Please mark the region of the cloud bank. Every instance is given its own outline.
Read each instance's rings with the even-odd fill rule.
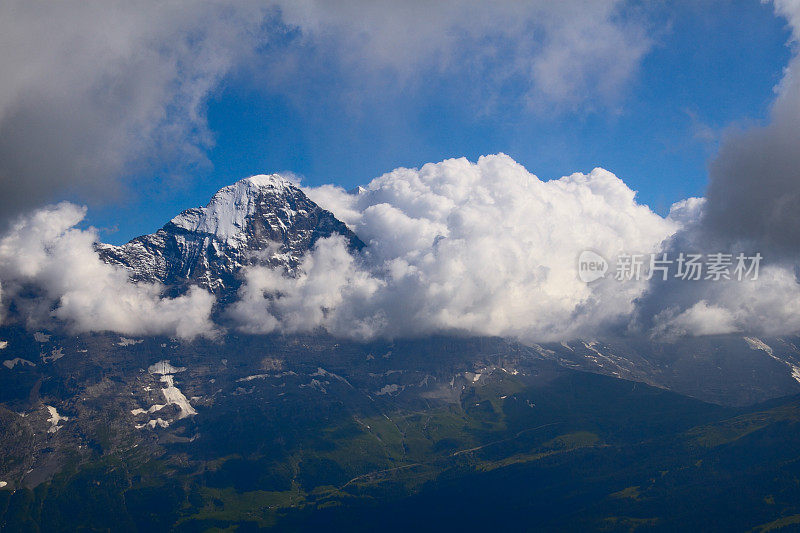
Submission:
[[[312,331],[319,327],[339,336],[361,338],[411,336],[448,333],[515,337],[532,343],[619,335],[644,336],[657,341],[672,341],[680,337],[739,333],[774,336],[800,333],[800,288],[794,264],[767,254],[756,279],[683,280],[673,277],[619,281],[614,278],[613,261],[621,254],[667,253],[674,260],[681,252],[707,255],[719,252],[754,254],[761,249],[744,239],[727,240],[709,232],[706,199],[692,198],[676,203],[665,218],[635,201],[635,193],[611,173],[602,169],[543,182],[504,154],[480,158],[475,164],[459,158],[412,169],[401,168],[379,177],[353,195],[332,185],[305,190],[310,197],[345,221],[368,245],[362,256],[352,258],[338,238],[321,242],[306,258],[296,279],[262,268],[251,269],[231,316],[240,329],[253,333]],[[611,271],[603,278],[588,284],[578,279],[577,260],[583,250],[591,250],[612,262]]]
[[[800,333],[800,286],[795,265],[773,250],[763,248],[761,243],[739,238],[733,240],[714,234],[707,224],[707,201],[696,201],[681,212],[681,228],[662,244],[662,249],[674,259],[680,252],[710,254],[719,252],[733,254],[744,253],[749,256],[761,253],[764,257],[760,267],[757,280],[740,281],[733,279],[687,281],[671,278],[666,281],[653,280],[636,302],[636,309],[629,328],[629,334],[644,334],[657,339],[671,340],[677,337],[735,333],[775,336]]]
[[[98,241],[95,230],[82,230],[74,227],[85,217],[85,209],[66,202],[39,210],[18,220],[7,234],[0,239],[0,278],[2,282],[2,295],[5,305],[14,304],[14,313],[23,319],[29,328],[50,327],[59,322],[75,333],[94,331],[113,331],[130,335],[167,335],[190,339],[200,335],[213,336],[216,330],[209,318],[215,297],[196,286],[183,296],[172,299],[161,298],[162,287],[154,284],[132,284],[125,269],[103,263],[92,245]]]
[[[600,168],[544,182],[507,156],[500,153],[471,162],[462,158],[428,164],[419,169],[400,168],[377,178],[354,194],[332,186],[304,189],[312,199],[344,220],[368,246],[353,255],[341,236],[319,240],[291,273],[265,266],[244,267],[243,282],[234,301],[221,311],[226,325],[250,334],[328,332],[336,336],[360,340],[450,334],[514,337],[530,343],[621,335],[642,336],[669,342],[680,337],[735,333],[773,336],[800,333],[800,286],[792,266],[783,261],[767,261],[761,266],[757,280],[684,281],[677,278],[614,280],[614,260],[622,254],[736,252],[707,237],[705,200],[693,198],[676,203],[665,218],[636,202],[635,193],[613,174]],[[76,229],[86,210],[64,202],[20,219],[0,241],[0,299],[14,318],[23,318],[29,328],[60,322],[75,332],[112,330],[129,335],[163,334],[183,337],[214,336],[217,328],[210,319],[215,299],[197,287],[175,299],[161,298],[163,286],[129,282],[127,270],[102,263],[95,251],[96,232]],[[613,263],[606,277],[587,283],[578,276],[578,257],[588,249]]]
[[[264,268],[251,269],[231,316],[248,332],[308,331],[320,326],[337,335],[367,338],[375,336],[415,336],[446,332],[509,336],[541,341],[590,336],[622,324],[633,311],[634,299],[643,292],[646,282],[621,284],[609,278],[587,285],[577,277],[577,257],[587,248],[609,257],[626,250],[654,251],[678,226],[673,220],[663,218],[635,201],[635,194],[620,179],[603,169],[544,182],[504,154],[480,158],[476,163],[456,158],[417,169],[400,168],[374,180],[356,196],[331,186],[307,190],[311,198],[343,219],[368,245],[365,255],[352,259],[339,239],[321,242],[302,264],[300,278],[291,279]]]

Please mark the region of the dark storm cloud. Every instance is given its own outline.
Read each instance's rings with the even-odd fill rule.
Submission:
[[[733,134],[724,143],[718,156],[711,165],[711,178],[707,196],[706,229],[714,235],[734,241],[746,241],[777,258],[800,260],[800,172],[800,113],[800,109],[786,109],[787,113],[783,114],[784,108],[789,106],[782,105],[775,110],[773,122],[767,126]],[[791,95],[791,99],[798,99],[796,95]]]
[[[767,125],[730,132],[723,141],[718,155],[711,163],[704,228],[712,238],[742,243],[759,248],[776,260],[797,261],[800,257],[800,58],[796,52],[783,74]],[[800,35],[800,3],[795,0],[777,0],[775,4],[776,12],[788,20],[793,30],[792,46],[796,49]]]

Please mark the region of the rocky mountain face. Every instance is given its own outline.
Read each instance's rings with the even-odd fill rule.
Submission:
[[[354,343],[319,335],[285,337],[229,335],[215,341],[188,343],[166,338],[131,339],[109,334],[66,336],[1,326],[0,337],[0,421],[0,531],[120,530],[203,531],[241,526],[241,530],[346,530],[369,512],[376,522],[398,504],[398,521],[433,501],[462,512],[464,500],[481,513],[483,530],[501,513],[514,512],[514,529],[526,529],[532,516],[553,525],[544,530],[631,531],[630,522],[607,528],[608,519],[626,512],[664,523],[662,530],[703,529],[708,513],[721,498],[739,497],[733,509],[757,507],[758,517],[714,516],[720,531],[756,526],[799,513],[800,396],[746,408],[714,405],[622,377],[629,361],[645,366],[620,343],[571,342],[564,345],[526,346],[500,339],[439,337],[391,342]],[[779,360],[790,347],[774,340],[729,339],[706,366],[715,368],[732,348],[742,347],[740,381],[726,386],[744,388],[748,374],[776,373],[791,381]],[[690,355],[670,365],[689,387],[688,368],[703,381]],[[594,356],[614,378],[580,370]],[[700,510],[676,518],[674,509]],[[674,348],[694,355],[689,345]]]
[[[163,282],[175,292],[182,292],[188,285],[197,284],[220,296],[233,294],[241,282],[237,275],[241,267],[258,264],[285,268],[291,273],[296,269],[303,254],[314,246],[317,240],[338,234],[348,240],[351,249],[360,250],[365,244],[331,213],[323,209],[308,198],[298,187],[279,175],[258,175],[241,180],[218,191],[205,207],[185,210],[155,233],[138,237],[121,246],[98,244],[97,249],[104,261],[127,268],[133,281]]]

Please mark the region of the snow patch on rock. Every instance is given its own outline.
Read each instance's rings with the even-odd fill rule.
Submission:
[[[257,375],[252,375],[237,379],[236,382],[244,382],[251,381],[257,379],[265,379],[271,377],[271,375],[269,374],[255,374]]]
[[[166,388],[162,389],[162,393],[167,401],[168,404],[177,405],[181,412],[178,417],[180,419],[197,414],[185,396],[174,384],[174,377],[168,374],[162,376],[161,381],[167,384]]]
[[[772,348],[768,345],[759,339],[754,337],[744,337],[744,339],[752,350],[760,350],[765,352],[772,357],[774,357],[774,352]]]
[[[752,350],[763,351],[773,359],[789,367],[793,379],[799,383],[800,383],[800,367],[790,362],[780,358],[774,354],[774,350],[760,339],[753,337],[744,337],[744,339]]]
[[[142,429],[148,427],[151,429],[155,429],[156,426],[163,428],[167,428],[170,424],[170,421],[166,421],[159,417],[154,420],[151,420],[145,423],[141,424],[135,424],[136,429]]]
[[[475,383],[479,381],[483,374],[481,373],[465,372],[464,375],[465,378],[473,383]]]
[[[374,394],[378,396],[387,395],[391,395],[398,392],[402,388],[397,384],[387,384]]]
[[[148,367],[148,372],[151,374],[164,375],[173,374],[185,371],[187,369],[184,367],[175,367],[171,365],[169,360],[162,360]]]
[[[186,371],[185,367],[173,367],[167,359],[156,363],[148,367],[148,372],[153,375],[160,375],[160,381],[166,385],[161,391],[166,401],[166,404],[156,404],[147,409],[138,408],[131,410],[131,414],[135,416],[153,413],[159,411],[168,405],[176,405],[180,411],[177,420],[198,414],[189,401],[174,383],[174,373]],[[155,420],[151,420],[145,423],[134,425],[138,430],[147,427],[154,429],[157,427],[166,428],[175,420],[164,420],[159,417]]]
[[[44,363],[48,363],[59,359],[64,356],[63,349],[62,347],[52,348],[50,355],[46,355],[43,353],[39,355]]]
[[[62,427],[57,424],[62,421],[68,421],[70,418],[63,416],[59,415],[56,408],[52,406],[45,406],[49,412],[50,416],[47,420],[52,426],[48,429],[48,433],[55,433]]]
[[[35,363],[25,359],[19,358],[13,358],[15,359],[7,360],[3,361],[3,365],[9,369],[13,369],[16,365],[26,366],[24,365],[32,366],[36,366]]]
[[[139,339],[131,339],[123,337],[120,337],[120,341],[116,345],[119,346],[125,347],[134,345],[139,344],[143,342],[143,340]]]

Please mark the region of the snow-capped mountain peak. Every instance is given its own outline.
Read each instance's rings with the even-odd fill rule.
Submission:
[[[141,236],[121,246],[97,245],[98,252],[106,262],[129,268],[133,281],[157,281],[179,289],[195,283],[219,294],[234,290],[242,283],[237,273],[244,265],[265,264],[290,270],[296,268],[304,253],[310,249],[318,239],[337,234],[344,236],[355,250],[365,245],[340,221],[312,201],[292,182],[277,174],[252,176],[220,189],[205,206],[184,210],[154,234]]]
[[[282,198],[296,193],[299,189],[288,180],[277,174],[251,176],[219,190],[205,208],[188,209],[171,220],[175,226],[191,232],[211,234],[224,241],[236,240],[242,237],[249,217],[254,215],[258,207],[259,198],[270,197],[277,205]],[[296,214],[292,210],[284,208],[287,216],[291,217]]]

